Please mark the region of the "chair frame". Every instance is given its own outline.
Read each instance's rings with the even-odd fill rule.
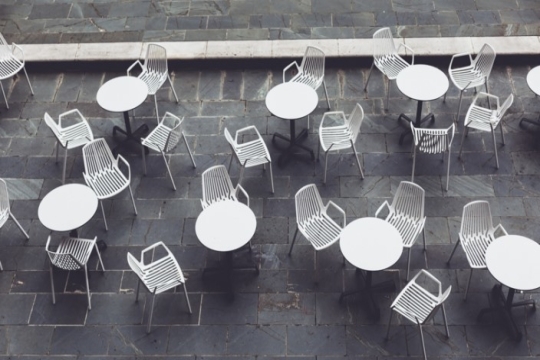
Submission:
[[[202,194],[201,205],[204,210],[206,208],[214,203],[227,200],[239,201],[238,196],[239,192],[243,193],[247,200],[246,204],[249,208],[250,200],[249,195],[243,187],[239,184],[234,187],[230,178],[227,170],[224,165],[215,165],[205,170],[201,175],[202,185]],[[206,180],[210,174],[214,174],[218,175],[213,180],[208,182],[212,185],[214,196],[207,196],[209,188],[205,186]],[[220,195],[216,193],[221,192]]]
[[[35,95],[28,75],[25,68],[25,58],[23,48],[12,42],[11,49],[2,34],[0,32],[0,64],[8,64],[12,65],[4,67],[0,66],[0,88],[5,100],[6,108],[9,108],[7,97],[1,81],[12,77],[19,73],[21,69],[24,71],[32,95]]]

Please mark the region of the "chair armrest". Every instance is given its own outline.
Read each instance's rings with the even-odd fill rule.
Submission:
[[[327,116],[334,115],[341,115],[341,119],[342,117],[344,124],[346,121],[346,117],[344,112],[342,111],[329,111],[324,113],[320,124],[320,129],[324,128],[323,127],[324,122],[327,117]]]
[[[243,193],[247,200],[247,205],[249,208],[250,204],[250,199],[248,194],[243,187],[239,184],[238,183],[235,189],[237,198],[240,190]]]
[[[400,51],[398,50],[402,47],[411,52],[412,59],[411,61],[411,65],[414,65],[414,59],[415,55],[414,50],[405,44],[404,43],[400,43],[398,46],[397,50]],[[407,55],[407,52],[406,53]]]
[[[455,58],[466,56],[469,56],[469,60],[471,64],[472,62],[472,57],[470,53],[460,53],[452,56],[449,66],[449,72],[452,68],[453,62]]]
[[[117,166],[120,159],[127,167],[128,171],[128,175],[127,177],[129,182],[131,178],[131,171],[129,162],[127,162],[127,161],[123,156],[119,154],[116,160]]]
[[[285,84],[286,80],[286,71],[292,67],[294,64],[299,72],[300,70],[300,68],[296,61],[291,62],[289,65],[284,68],[283,73],[283,81]]]
[[[330,206],[332,206],[338,211],[342,214],[343,218],[343,223],[342,227],[344,228],[346,225],[346,214],[344,210],[335,203],[332,201],[330,199],[325,207],[325,212],[327,211]]]
[[[496,230],[500,230],[504,235],[508,235],[508,233],[502,225],[503,224],[498,224],[494,229],[493,233],[495,237],[495,233],[498,231]]]
[[[375,213],[375,217],[378,217],[379,213],[382,211],[385,206],[388,208],[389,212],[391,211],[390,205],[386,199],[383,204],[379,207]]]
[[[474,99],[474,102],[476,102],[477,98],[480,96],[484,96],[487,98],[491,98],[496,100],[497,108],[498,110],[500,107],[500,103],[499,98],[498,96],[483,92],[479,92]]]
[[[144,71],[144,67],[139,60],[136,60],[127,70],[127,75],[130,76],[130,72],[137,64],[142,68],[140,69]]]
[[[259,159],[266,159],[267,162],[270,163],[270,161],[267,156],[255,156],[257,157],[252,157],[245,160],[243,166],[246,167],[247,163],[254,160]]]
[[[20,58],[18,59],[24,63],[25,61],[24,52],[22,48],[18,45],[14,43],[12,43],[12,53],[15,57],[16,54],[16,50],[18,50],[17,52],[20,53]]]

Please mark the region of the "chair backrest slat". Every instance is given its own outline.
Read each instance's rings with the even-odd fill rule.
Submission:
[[[324,205],[321,198],[317,188],[315,184],[310,184],[303,187],[296,193],[295,198],[295,202],[297,221],[298,224],[301,225],[311,221],[312,218],[320,216],[323,210]]]
[[[486,43],[484,44],[474,60],[473,61],[473,68],[477,71],[481,73],[485,78],[489,77],[491,71],[495,60],[496,55],[495,51],[492,46]]]
[[[348,119],[348,124],[349,130],[351,134],[351,138],[353,142],[356,142],[356,140],[360,131],[360,128],[364,118],[364,112],[362,107],[357,103],[355,107],[350,115]]]
[[[387,27],[377,30],[373,35],[373,52],[374,60],[377,62],[383,61],[387,57],[392,55],[397,54],[397,50],[395,46],[392,34],[391,29]]]
[[[202,180],[203,206],[207,206],[213,203],[225,200],[237,200],[234,187],[225,166],[223,165],[216,165],[204,171],[202,175]]]

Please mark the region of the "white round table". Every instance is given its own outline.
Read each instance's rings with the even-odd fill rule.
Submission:
[[[536,66],[528,72],[526,79],[527,83],[529,87],[536,95],[540,95],[540,66]],[[522,118],[520,122],[520,127],[523,122],[532,124],[540,127],[540,114],[537,120],[533,120],[525,118]]]
[[[283,152],[278,159],[278,166],[282,167],[287,163],[291,156],[297,156],[295,150],[300,149],[308,152],[311,156],[311,160],[314,160],[314,154],[312,149],[300,143],[306,139],[309,130],[303,129],[297,136],[295,128],[295,120],[308,116],[311,114],[318,104],[318,96],[315,90],[311,87],[302,83],[292,82],[287,82],[274,86],[268,93],[265,100],[267,109],[275,116],[289,121],[290,129],[290,136],[285,136],[277,132],[273,134],[272,142],[278,149]],[[286,141],[287,147],[278,147],[275,141],[276,137]]]
[[[80,184],[67,184],[58,187],[49,192],[40,203],[38,210],[38,217],[41,223],[47,228],[53,231],[69,231],[78,229],[89,221],[96,212],[98,205],[98,199],[95,193],[90,187]]]

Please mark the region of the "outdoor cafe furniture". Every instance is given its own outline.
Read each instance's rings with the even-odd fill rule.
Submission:
[[[369,72],[367,80],[365,84],[364,91],[366,92],[373,68],[375,66],[379,69],[388,80],[387,96],[385,109],[388,109],[391,80],[395,80],[402,70],[403,70],[414,64],[414,51],[409,47],[403,43],[400,43],[396,49],[390,28],[386,27],[376,31],[373,35],[373,62]],[[412,56],[412,59],[410,64],[401,57],[398,53],[400,47],[410,51]]]
[[[497,170],[499,167],[499,162],[495,137],[495,130],[499,124],[503,146],[505,144],[502,123],[502,119],[513,102],[514,98],[513,94],[511,92],[502,105],[499,102],[499,97],[487,93],[479,92],[475,97],[466,115],[464,123],[465,129],[463,133],[458,157],[461,158],[464,140],[471,128],[474,129],[487,132],[491,132],[493,141]],[[478,104],[480,97],[487,98],[491,98],[496,100],[496,109],[493,110],[489,107],[482,106]]]
[[[138,277],[136,296],[135,302],[138,302],[140,286],[141,282],[144,285],[148,292],[152,294],[152,299],[146,333],[150,332],[152,321],[155,298],[156,295],[165,292],[178,286],[182,285],[188,308],[190,315],[192,311],[185,283],[186,280],[176,259],[170,250],[164,243],[160,241],[142,250],[140,260],[137,260],[131,253],[127,252],[127,260],[131,269]],[[144,257],[151,257],[149,261]],[[156,248],[159,252],[156,256]],[[146,254],[151,251],[151,255]]]
[[[132,191],[130,184],[131,180],[131,172],[129,163],[119,154],[115,160],[109,147],[104,139],[100,138],[92,141],[83,147],[83,156],[85,171],[82,173],[86,183],[96,193],[97,197],[100,201],[105,227],[108,231],[108,227],[102,200],[116,195],[128,187],[135,213],[137,216],[137,211]],[[119,167],[119,159],[127,168],[127,175],[122,172]]]
[[[358,102],[350,115],[347,119],[343,111],[326,112],[322,118],[319,130],[319,136],[318,159],[319,159],[321,147],[325,154],[324,178],[323,183],[326,184],[326,180],[328,159],[328,153],[331,151],[337,151],[352,148],[353,150],[362,180],[364,176],[362,168],[355,145],[364,117],[364,111]],[[334,117],[339,117],[337,125]],[[326,123],[324,121],[328,119]]]
[[[431,112],[422,119],[422,109],[424,101],[432,101],[446,94],[449,86],[449,81],[445,74],[440,70],[430,65],[419,64],[417,65],[412,65],[401,71],[397,77],[396,83],[400,91],[406,96],[417,101],[417,108],[415,120],[413,120],[403,113],[398,116],[398,123],[402,119],[406,121],[405,125],[406,129],[400,137],[399,143],[402,144],[404,137],[410,135],[409,127],[408,123],[413,124],[416,128],[420,128],[424,122],[430,120],[434,123],[435,119],[435,115]]]
[[[450,294],[451,285],[443,292],[441,282],[427,271],[422,269],[405,287],[398,295],[391,306],[391,312],[387,326],[386,341],[388,339],[393,310],[418,326],[421,340],[424,359],[427,360],[424,338],[422,327],[435,315],[439,308],[441,308],[446,332],[446,337],[449,338],[449,333],[444,305],[444,302]],[[429,291],[427,287],[420,286],[427,283],[424,278],[437,286],[438,290],[436,295]],[[419,279],[420,275],[424,276]]]
[[[499,230],[504,235],[508,235],[501,223],[493,228],[492,218],[489,203],[483,200],[479,200],[468,203],[464,206],[462,215],[461,224],[458,240],[447,262],[449,264],[459,244],[463,248],[471,269],[464,296],[464,300],[466,300],[474,269],[483,269],[487,268],[486,261],[486,252],[489,246],[495,239],[495,233]]]
[[[159,122],[157,127],[146,137],[141,139],[141,145],[143,161],[144,174],[147,174],[145,147],[161,153],[171,181],[174,191],[176,188],[172,174],[169,165],[169,161],[166,155],[172,151],[177,145],[181,138],[183,138],[187,149],[194,167],[196,168],[195,162],[184,133],[182,129],[182,123],[185,118],[180,118],[167,111]]]
[[[263,139],[255,126],[248,126],[236,131],[234,138],[231,135],[227,128],[224,129],[224,134],[226,139],[230,146],[232,151],[228,169],[229,173],[233,158],[236,158],[241,168],[238,183],[242,182],[245,169],[260,165],[263,165],[263,170],[266,170],[267,163],[270,171],[271,190],[274,194],[274,186],[271,159],[269,152]],[[242,141],[242,136],[255,135],[255,138],[247,141]]]
[[[78,109],[73,109],[59,115],[58,122],[55,122],[49,114],[45,111],[44,118],[45,122],[49,127],[57,139],[56,154],[56,162],[58,162],[59,147],[64,148],[64,156],[62,178],[62,185],[65,181],[68,149],[71,149],[82,146],[94,139],[92,131],[87,121]],[[64,126],[62,123],[62,122],[65,117]],[[67,121],[68,125],[65,124]]]
[[[396,228],[400,234],[403,247],[408,249],[408,255],[406,279],[409,279],[411,253],[411,249],[421,232],[423,234],[424,246],[424,251],[426,251],[425,226],[426,217],[424,215],[425,192],[423,188],[411,182],[403,181],[399,184],[391,204],[386,201],[376,210],[375,217],[382,215],[382,211],[385,207],[389,210],[384,220]]]
[[[0,35],[0,88],[3,94],[7,108],[9,108],[6,93],[1,81],[12,77],[18,73],[21,69],[24,71],[32,96],[34,94],[28,75],[25,68],[25,61],[24,52],[22,48],[14,43],[13,42],[10,48],[1,32]]]
[[[6,222],[10,217],[15,223],[22,233],[23,233],[28,241],[29,237],[25,230],[22,227],[15,217],[11,212],[10,207],[9,195],[7,187],[5,180],[0,178],[0,230]],[[2,265],[0,260],[0,271],[4,270],[3,269]]]
[[[148,90],[148,95],[154,95],[156,117],[157,121],[159,122],[159,117],[156,93],[162,86],[166,80],[168,80],[177,103],[179,102],[178,97],[176,93],[168,71],[167,58],[166,49],[162,46],[150,43],[147,47],[146,58],[145,56],[144,64],[137,60],[127,69],[127,75],[130,76],[130,72],[138,65],[142,71],[138,76],[147,86]]]
[[[527,84],[531,90],[536,96],[540,95],[540,66],[537,66],[529,71],[526,78]],[[519,123],[522,128],[523,123],[528,123],[533,125],[540,126],[540,116],[535,120],[528,119],[523,117]]]
[[[488,246],[485,257],[488,270],[496,280],[509,289],[506,297],[504,296],[501,285],[495,285],[491,292],[491,307],[482,309],[478,316],[479,320],[486,313],[496,312],[500,313],[505,324],[510,331],[514,340],[520,340],[522,335],[512,315],[512,308],[530,305],[536,310],[535,299],[530,299],[522,301],[514,302],[514,296],[516,291],[530,291],[540,288],[540,250],[540,246],[537,242],[525,237],[517,235],[504,235],[496,239]]]
[[[340,246],[341,251],[346,260],[350,263],[357,269],[357,273],[361,273],[361,270],[365,271],[365,277],[362,273],[362,282],[360,282],[357,289],[351,291],[343,292],[340,297],[340,302],[345,297],[354,294],[359,293],[366,299],[365,303],[368,308],[369,315],[378,320],[380,317],[380,310],[376,300],[374,298],[374,293],[384,291],[395,291],[395,283],[391,280],[373,284],[372,278],[374,272],[384,270],[395,264],[401,256],[403,249],[403,244],[402,237],[396,227],[390,223],[378,218],[366,217],[355,220],[347,225],[341,233]]]
[[[272,115],[285,120],[289,120],[290,136],[283,135],[277,132],[273,134],[272,141],[273,145],[282,153],[278,160],[278,166],[284,167],[291,157],[298,157],[302,155],[298,150],[309,153],[312,161],[315,159],[313,150],[309,147],[301,143],[306,140],[308,133],[308,128],[304,129],[297,135],[295,127],[297,120],[307,116],[308,118],[308,126],[309,128],[309,116],[317,106],[318,102],[318,96],[315,90],[310,86],[302,83],[294,82],[285,82],[272,88],[268,93],[265,100],[266,107]],[[285,141],[286,145],[282,146],[276,143],[276,137]]]
[[[484,44],[474,59],[470,53],[461,53],[452,56],[448,70],[451,81],[460,91],[458,110],[455,122],[459,121],[463,93],[469,89],[476,88],[481,85],[485,85],[486,93],[489,93],[488,82],[491,71],[495,60],[496,54],[492,46],[488,44]],[[460,66],[454,67],[454,60],[461,57],[468,57],[469,64],[465,66]],[[445,95],[444,102],[446,99],[446,93]]]
[[[69,271],[74,270],[84,269],[86,284],[86,289],[88,301],[88,309],[91,310],[91,297],[89,285],[87,264],[93,249],[95,249],[103,272],[105,271],[99,250],[96,243],[97,237],[93,239],[84,239],[68,236],[62,237],[56,250],[52,250],[50,245],[51,237],[49,234],[45,248],[50,261],[50,276],[52,296],[52,301],[54,305],[56,301],[54,283],[53,266]]]
[[[445,129],[429,129],[417,128],[411,123],[411,129],[413,136],[413,145],[414,149],[412,173],[411,181],[414,182],[414,178],[416,162],[416,154],[417,150],[424,153],[433,154],[442,154],[442,160],[444,163],[444,156],[446,151],[448,153],[447,166],[446,187],[446,191],[448,191],[449,177],[451,146],[454,137],[455,127],[454,123],[449,127]]]
[[[129,111],[134,109],[141,105],[147,97],[149,89],[145,82],[139,78],[128,76],[120,76],[112,79],[103,84],[98,90],[96,98],[99,106],[108,111],[113,112],[119,112],[123,113],[125,126],[125,130],[118,126],[113,126],[113,137],[117,131],[124,135],[125,139],[116,147],[112,150],[116,153],[122,148],[127,146],[130,141],[140,145],[140,138],[150,130],[146,124],[142,125],[134,131],[132,131],[129,114]]]

